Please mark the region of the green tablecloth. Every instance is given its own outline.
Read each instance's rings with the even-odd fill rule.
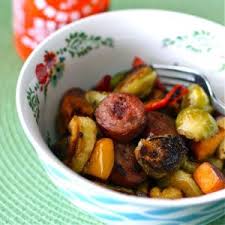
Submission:
[[[10,0],[0,0],[0,225],[59,225],[102,224],[86,213],[75,207],[61,195],[57,189],[51,182],[42,168],[35,152],[26,138],[19,123],[16,111],[15,98],[15,89],[18,76],[22,63],[16,54],[12,44]],[[201,16],[224,24],[224,0],[127,0],[113,0],[111,10],[122,8],[162,8],[181,11]],[[225,218],[218,220],[211,224],[220,225],[225,223]]]

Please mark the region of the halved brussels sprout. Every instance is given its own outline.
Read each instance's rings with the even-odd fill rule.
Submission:
[[[209,98],[205,92],[202,87],[197,84],[193,84],[188,87],[189,92],[188,94],[184,96],[181,106],[183,107],[181,108],[186,108],[192,106],[190,107],[194,107],[205,110],[205,111],[210,112],[212,111],[212,107],[210,104]]]
[[[152,67],[146,66],[142,66],[133,70],[129,73],[127,74],[125,79],[120,82],[117,86],[114,91],[117,92],[119,92],[133,94],[141,98],[142,98],[148,95],[151,91],[153,87],[157,76],[155,71]]]
[[[96,91],[90,90],[92,91],[87,91],[85,95],[85,97],[87,101],[94,109],[97,108],[97,107],[104,98],[107,97],[108,93],[106,92],[102,92]]]
[[[63,136],[67,131],[68,125],[70,121],[74,115],[91,116],[92,116],[93,112],[94,112],[92,107],[87,101],[85,98],[85,93],[82,89],[78,88],[72,88],[66,92],[62,98],[60,103],[59,110],[56,120],[56,126],[57,134],[59,134],[59,136]]]
[[[112,76],[112,78],[110,82],[110,85],[113,91],[114,87],[115,89],[117,85],[126,77],[127,73],[127,71],[124,71],[120,72]]]
[[[70,122],[69,125],[69,129],[71,134],[70,141],[70,148],[74,148],[72,149],[71,149],[74,153],[72,158],[72,162],[71,166],[73,170],[79,173],[82,172],[83,169],[86,163],[89,159],[94,147],[96,141],[97,129],[96,125],[94,121],[88,117],[80,117],[74,116]]]
[[[218,130],[218,128],[215,119],[207,112],[201,109],[196,108],[192,107],[190,107],[183,109],[178,115],[176,121],[176,126],[178,133],[185,136],[186,138],[195,140],[196,141],[207,138],[214,135]]]
[[[188,157],[185,157],[185,160],[184,160],[182,165],[181,168],[182,169],[186,172],[192,174],[194,172],[198,165],[198,163],[194,162],[189,160]]]
[[[187,197],[193,197],[202,195],[202,193],[200,189],[192,177],[192,175],[181,170],[178,170],[169,176],[161,179],[161,180],[158,181],[158,185],[161,187],[165,187],[170,186],[180,189],[185,195]]]

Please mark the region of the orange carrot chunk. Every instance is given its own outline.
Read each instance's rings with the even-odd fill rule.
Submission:
[[[204,160],[208,158],[210,156],[214,154],[217,148],[223,140],[225,137],[225,131],[224,129],[220,129],[218,133],[211,137],[192,144],[192,150],[197,160]]]
[[[204,194],[215,192],[225,188],[225,177],[221,171],[210,163],[206,162],[204,162],[198,167],[197,168],[193,174],[194,179]]]

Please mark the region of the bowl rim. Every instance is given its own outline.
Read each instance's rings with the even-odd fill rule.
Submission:
[[[76,24],[90,23],[94,22],[96,18],[104,17],[119,16],[122,14],[142,14],[144,13],[149,14],[153,13],[162,14],[167,14],[171,16],[187,17],[213,25],[224,29],[223,25],[199,17],[188,14],[177,12],[164,10],[152,9],[128,9],[126,10],[121,10],[106,12],[99,14],[90,16],[79,20],[67,25],[60,29],[55,32],[49,36],[35,48],[28,58],[25,62],[20,72],[16,87],[16,106],[19,119],[23,129],[28,139],[32,145],[39,155],[39,151],[55,165],[57,165],[57,167],[63,174],[65,173],[71,180],[76,181],[92,190],[97,193],[101,193],[101,195],[105,195],[110,198],[115,199],[120,199],[125,202],[140,205],[145,205],[150,207],[154,206],[169,207],[177,207],[195,205],[200,205],[206,203],[210,203],[221,200],[225,199],[225,190],[221,190],[217,192],[212,193],[197,197],[192,197],[175,200],[171,200],[153,199],[144,197],[140,197],[132,196],[110,190],[97,185],[90,181],[77,174],[61,162],[51,151],[43,139],[41,144],[33,135],[25,118],[23,112],[22,99],[21,95],[22,89],[22,84],[25,76],[27,78],[26,71],[28,66],[33,59],[36,54],[51,40],[56,38],[62,34],[62,33],[67,32],[78,25]]]

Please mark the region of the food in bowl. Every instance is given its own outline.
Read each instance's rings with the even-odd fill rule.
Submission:
[[[132,69],[124,72],[120,72],[114,76],[106,75],[90,90],[85,91],[76,86],[65,93],[61,100],[56,120],[56,132],[58,136],[58,140],[52,148],[55,155],[74,171],[98,184],[123,193],[154,198],[161,198],[176,199],[184,197],[193,197],[217,191],[225,188],[224,162],[225,158],[225,149],[224,145],[225,133],[225,118],[217,115],[210,103],[209,97],[199,85],[193,84],[188,87],[177,84],[168,91],[161,82],[153,67],[146,64],[137,56],[132,63]]]

